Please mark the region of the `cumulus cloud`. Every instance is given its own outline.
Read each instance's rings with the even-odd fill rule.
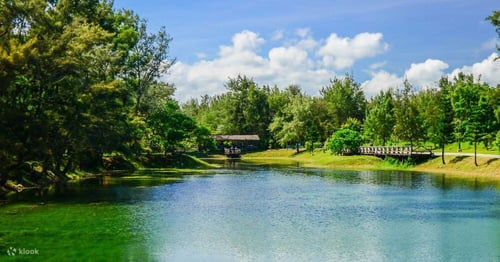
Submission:
[[[494,60],[500,55],[496,53],[492,53],[491,55],[482,61],[474,64],[470,66],[464,66],[461,68],[456,69],[450,74],[450,78],[457,76],[461,72],[468,74],[472,74],[476,77],[480,77],[481,81],[487,82],[490,86],[495,86],[500,85],[500,60]]]
[[[181,101],[185,101],[191,98],[196,98],[204,94],[213,95],[223,93],[225,89],[224,85],[229,78],[233,78],[240,74],[251,77],[261,85],[276,85],[283,88],[291,84],[299,84],[302,89],[310,94],[316,94],[321,87],[326,84],[336,74],[332,71],[317,67],[315,62],[310,57],[310,53],[317,45],[317,41],[313,39],[308,29],[303,29],[296,32],[301,38],[297,39],[286,45],[271,48],[264,56],[258,52],[266,40],[254,32],[246,30],[236,34],[232,38],[232,44],[220,46],[219,55],[214,60],[202,60],[192,64],[178,62],[171,67],[169,75],[165,77],[169,82],[173,82],[176,87],[176,98]]]
[[[390,88],[402,88],[405,77],[417,90],[438,86],[439,79],[444,76],[452,79],[462,72],[466,74],[472,74],[492,86],[500,85],[500,61],[495,59],[499,55],[494,53],[482,61],[472,65],[454,69],[450,74],[444,71],[449,68],[448,64],[440,60],[432,59],[428,59],[422,63],[412,63],[402,76],[395,75],[383,70],[376,71],[369,71],[371,79],[364,81],[361,85],[365,94],[368,98],[376,95],[382,90],[386,90]],[[378,65],[373,68],[378,69]]]
[[[331,34],[328,38],[325,45],[321,47],[317,54],[322,57],[324,66],[331,67],[338,69],[345,69],[350,67],[354,64],[356,60],[369,57],[373,57],[388,50],[388,44],[382,41],[383,35],[380,33],[360,33],[353,38],[345,37],[340,37],[335,34]]]
[[[449,67],[448,64],[440,60],[431,59],[427,59],[424,63],[412,63],[410,67],[405,74],[408,80],[413,86],[418,88],[423,89],[436,86],[438,82],[441,77],[447,74],[443,71]]]
[[[403,78],[397,76],[397,75],[389,73],[383,70],[371,73],[371,79],[366,81],[361,84],[361,87],[364,93],[367,98],[371,98],[379,93],[383,90],[387,90],[391,88],[395,89],[400,87],[403,82]]]
[[[218,56],[212,59],[206,59],[207,55],[200,54],[197,62],[189,63],[179,61],[171,67],[168,75],[163,76],[164,80],[174,84],[176,88],[175,96],[178,101],[186,101],[191,98],[197,98],[204,94],[213,95],[220,94],[226,91],[224,84],[230,79],[242,74],[251,77],[260,85],[278,86],[282,89],[293,83],[301,86],[302,90],[311,95],[317,95],[321,87],[329,84],[329,80],[336,76],[336,71],[352,66],[355,62],[361,59],[375,56],[384,52],[388,49],[388,44],[382,41],[383,35],[379,33],[363,33],[350,38],[342,38],[333,33],[326,39],[315,39],[309,29],[299,29],[288,39],[283,34],[281,42],[274,42],[275,46],[267,46],[268,50],[264,50],[266,40],[257,33],[246,30],[235,34],[232,38],[231,44],[220,46]],[[433,59],[428,59],[423,62],[410,64],[401,76],[384,70],[386,62],[375,63],[367,66],[368,80],[363,80],[361,85],[367,97],[371,97],[377,94],[382,90],[401,87],[405,77],[418,89],[436,85],[440,77],[447,74],[448,64],[444,61]],[[460,72],[471,73],[494,86],[500,84],[500,61],[493,61],[498,55],[494,53],[479,63],[451,70],[450,78]],[[339,72],[341,76],[345,72]]]

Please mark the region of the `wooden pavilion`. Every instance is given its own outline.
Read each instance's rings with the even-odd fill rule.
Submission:
[[[260,140],[259,135],[215,135],[214,138],[216,141],[219,148],[224,150],[224,154],[229,157],[233,158],[237,158],[241,156],[242,151],[250,151],[257,148],[256,142],[257,144]]]

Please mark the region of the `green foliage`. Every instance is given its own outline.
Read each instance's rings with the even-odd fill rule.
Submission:
[[[424,137],[423,126],[423,120],[422,120],[412,87],[408,80],[404,80],[404,87],[401,93],[397,97],[395,111],[395,120],[394,131],[396,136],[402,141],[409,141],[411,145]]]
[[[210,147],[207,130],[198,130],[194,120],[181,113],[177,105],[170,98],[174,90],[171,85],[160,82],[158,78],[175,60],[168,57],[170,38],[163,27],[158,33],[147,33],[146,23],[131,11],[127,10],[114,11],[112,1],[54,1],[40,0],[10,1],[0,3],[0,128],[0,184],[7,178],[36,184],[41,176],[54,181],[65,182],[67,173],[76,169],[96,170],[103,166],[103,155],[116,154],[125,156],[142,153],[144,148],[153,144],[163,150],[171,150],[193,133],[202,147]],[[36,171],[40,176],[33,176],[29,167],[28,163],[37,163]]]
[[[351,154],[357,154],[362,143],[362,139],[361,134],[357,131],[342,128],[334,133],[326,142],[325,147],[326,150],[330,150],[334,154],[338,155]]]
[[[500,155],[500,131],[498,131],[496,135],[496,140],[495,142],[498,149]]]
[[[475,148],[478,142],[485,142],[486,145],[491,142],[492,138],[498,129],[498,123],[495,116],[493,107],[489,104],[488,93],[489,89],[487,85],[474,81],[474,77],[470,75],[459,74],[455,81],[454,92],[452,98],[453,107],[456,117],[456,131],[458,135],[473,143]],[[475,164],[477,165],[476,156],[475,158]]]
[[[496,31],[499,37],[500,37],[500,11],[496,10],[498,11],[494,11],[492,15],[488,16],[487,18],[495,28]],[[498,46],[497,45],[497,50],[500,50],[500,47]],[[495,59],[499,59],[498,57]]]
[[[150,147],[153,151],[166,153],[175,151],[180,146],[181,142],[189,137],[197,131],[196,122],[190,117],[182,113],[177,103],[173,101],[168,101],[162,110],[159,110],[152,114],[147,120],[148,127],[151,129],[151,133],[147,138]]]
[[[366,108],[366,100],[362,91],[358,83],[355,82],[352,75],[346,74],[344,78],[340,79],[335,77],[329,86],[323,87],[320,92],[324,99],[328,102],[329,108],[329,113],[332,118],[333,125],[336,129],[342,124],[346,122],[348,118],[355,118],[360,121],[364,121]]]
[[[152,112],[147,108],[155,105],[151,103],[151,97],[155,98],[159,95],[164,98],[170,96],[173,92],[173,88],[158,81],[157,79],[160,75],[168,70],[176,60],[169,58],[168,52],[170,43],[172,39],[166,32],[163,26],[157,34],[148,34],[145,22],[142,22],[138,27],[138,41],[130,51],[126,61],[125,72],[125,80],[135,99],[135,105],[134,110],[135,114],[142,115]],[[160,88],[160,91],[155,90]]]
[[[392,91],[388,90],[389,91],[382,91],[376,96],[373,99],[368,106],[368,111],[364,126],[365,137],[367,137],[372,143],[385,145],[390,138],[393,133],[393,129],[395,124],[394,111],[394,101]]]

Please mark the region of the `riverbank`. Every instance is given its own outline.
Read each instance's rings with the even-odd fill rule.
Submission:
[[[242,156],[242,160],[257,163],[277,163],[285,161],[290,161],[299,162],[302,166],[307,167],[358,170],[399,170],[423,172],[442,175],[443,174],[471,179],[500,181],[500,159],[494,158],[478,157],[478,166],[474,166],[474,157],[468,156],[445,156],[446,165],[443,165],[440,157],[435,158],[423,163],[415,165],[402,165],[390,163],[374,156],[362,156],[358,155],[352,156],[338,156],[318,150],[311,152],[301,151],[298,155],[294,150],[280,149],[278,150],[270,150],[259,152],[249,153]]]

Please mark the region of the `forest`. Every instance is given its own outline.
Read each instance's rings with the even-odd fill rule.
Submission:
[[[479,143],[487,147],[500,146],[500,88],[487,85],[477,76],[461,74],[453,79],[443,77],[436,86],[416,91],[407,80],[402,84],[402,88],[391,87],[372,98],[367,98],[353,76],[333,77],[329,84],[321,88],[319,96],[306,95],[297,84],[286,87],[261,86],[243,73],[225,82],[227,93],[215,96],[204,96],[181,104],[173,99],[175,83],[164,83],[159,79],[176,61],[168,52],[173,39],[163,27],[157,32],[149,32],[146,21],[130,10],[116,10],[110,0],[32,0],[20,1],[8,0],[0,2],[0,168],[0,187],[8,190],[18,183],[28,186],[50,183],[63,183],[69,179],[68,174],[76,170],[89,171],[100,170],[105,165],[104,158],[109,155],[136,158],[150,154],[171,154],[179,150],[209,152],[216,149],[213,134],[257,134],[261,137],[261,149],[285,147],[299,143],[309,148],[323,144],[335,153],[346,152],[345,143],[338,145],[335,138],[351,141],[348,150],[355,152],[360,144],[386,145],[391,144],[430,144],[442,148],[453,141]],[[500,12],[496,11],[488,19],[500,34]]]

